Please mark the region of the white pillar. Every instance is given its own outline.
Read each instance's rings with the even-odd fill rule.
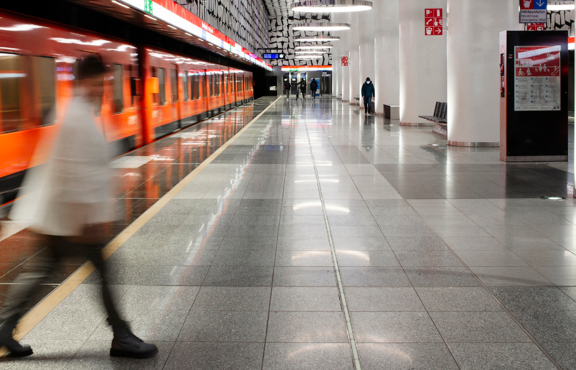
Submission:
[[[359,23],[359,90],[368,76],[373,82],[374,80],[374,23],[373,11],[365,11],[358,13]],[[363,106],[362,100],[359,105]]]
[[[349,65],[347,66],[342,66],[341,71],[341,84],[342,102],[350,102],[350,69]],[[341,36],[340,57],[350,57],[350,42],[351,34],[350,30],[346,31],[339,33]],[[350,23],[350,18],[349,14],[345,14],[340,18],[343,23]]]
[[[353,13],[350,15],[351,23],[350,21],[351,26],[349,42],[349,83],[350,87],[349,91],[348,100],[352,105],[358,105],[359,101],[354,99],[359,96],[360,89],[359,80],[359,30],[360,26],[358,13]]]
[[[374,32],[374,44],[375,66],[374,80],[376,93],[375,106],[376,113],[383,114],[383,104],[394,105],[399,105],[399,86],[400,82],[399,75],[399,4],[400,0],[378,0],[373,2]]]
[[[448,58],[448,137],[449,145],[463,146],[486,145],[499,146],[500,136],[500,103],[499,32],[506,30],[520,30],[524,28],[518,23],[518,0],[448,0],[449,21],[447,54]]]
[[[340,53],[339,49],[340,45],[339,42],[334,42],[331,44],[335,47],[331,50],[332,58],[332,96],[338,98],[340,93],[340,87],[338,81],[340,74],[340,60],[339,53]],[[334,13],[331,17],[331,22],[338,23],[340,18],[338,13]],[[333,37],[336,33],[332,33]]]
[[[400,25],[399,29],[400,51],[399,59],[400,85],[400,123],[406,125],[412,125],[430,122],[417,117],[421,115],[433,115],[436,101],[447,102],[447,83],[446,36],[425,36],[425,8],[441,8],[446,12],[446,0],[400,0],[399,13]],[[472,38],[469,42],[474,43],[476,38]]]

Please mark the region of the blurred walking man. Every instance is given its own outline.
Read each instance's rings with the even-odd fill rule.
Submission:
[[[79,62],[77,77],[78,87],[64,117],[48,163],[31,170],[27,175],[24,186],[31,193],[16,202],[10,215],[12,219],[29,223],[32,231],[38,234],[38,244],[40,248],[46,247],[30,270],[20,274],[10,289],[0,313],[0,347],[6,347],[13,357],[30,356],[33,352],[29,345],[20,345],[12,336],[17,323],[25,313],[24,309],[43,281],[57,269],[68,256],[81,257],[92,262],[100,274],[102,281],[102,298],[114,336],[110,352],[111,356],[139,358],[153,357],[159,352],[155,345],[145,343],[131,333],[127,323],[122,320],[114,304],[108,278],[108,267],[102,256],[102,250],[105,245],[105,224],[113,220],[114,214],[112,210],[110,196],[112,184],[108,161],[110,157],[105,138],[93,119],[93,113],[99,112],[102,99],[105,68],[99,56],[91,55]]]

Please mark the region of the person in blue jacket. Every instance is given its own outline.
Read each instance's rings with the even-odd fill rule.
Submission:
[[[367,115],[371,113],[371,105],[372,99],[375,95],[375,90],[370,78],[367,78],[365,83],[363,84],[361,92],[362,98],[364,99],[365,113]]]

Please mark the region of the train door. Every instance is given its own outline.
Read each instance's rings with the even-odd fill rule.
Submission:
[[[181,123],[181,103],[179,98],[180,96],[180,86],[178,76],[178,67],[175,63],[170,70],[170,86],[172,98],[171,105],[171,113],[172,117],[176,122],[176,128],[182,128]]]

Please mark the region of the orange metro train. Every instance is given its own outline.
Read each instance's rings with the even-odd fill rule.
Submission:
[[[32,163],[43,163],[48,154],[35,150],[40,139],[54,137],[73,93],[77,60],[91,53],[99,53],[107,67],[102,108],[96,119],[108,142],[117,142],[124,152],[146,145],[179,129],[187,127],[223,111],[252,100],[254,96],[251,72],[231,68],[144,46],[131,45],[121,41],[57,24],[0,12],[0,205],[15,198],[25,172]]]

